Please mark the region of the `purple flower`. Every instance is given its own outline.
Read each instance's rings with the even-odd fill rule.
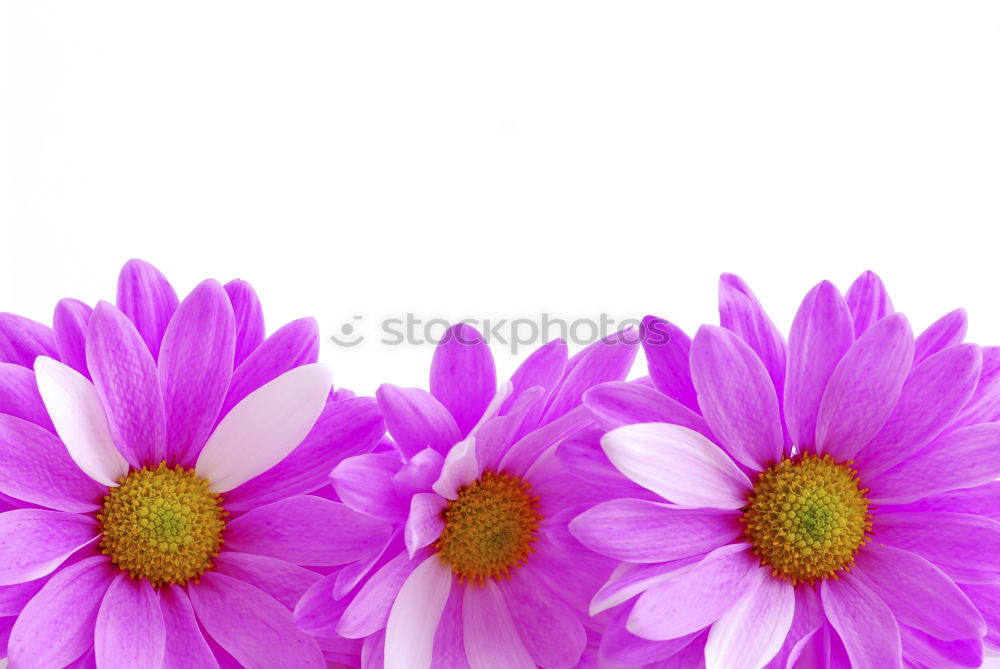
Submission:
[[[587,646],[597,644],[598,624],[586,615],[587,600],[611,572],[613,562],[586,550],[568,534],[566,523],[581,509],[607,497],[602,491],[583,486],[553,457],[558,441],[592,424],[580,400],[584,392],[597,383],[624,379],[637,350],[638,333],[624,332],[596,344],[567,360],[566,345],[559,340],[542,347],[526,360],[509,381],[497,386],[493,357],[477,331],[464,325],[451,329],[434,354],[429,392],[383,385],[376,394],[394,443],[377,453],[346,459],[332,473],[334,489],[347,506],[394,524],[398,528],[370,573],[348,583],[343,576],[330,576],[310,590],[296,609],[296,621],[308,631],[364,640],[363,666],[414,669],[453,667],[567,668],[577,666]]]
[[[642,327],[651,378],[639,383],[609,384],[590,390],[584,401],[607,434],[592,430],[561,445],[558,457],[575,471],[618,491],[619,499],[597,504],[572,521],[569,529],[585,546],[622,562],[591,603],[592,614],[610,610],[615,616],[603,639],[602,655],[612,661],[645,666],[770,667],[903,667],[979,666],[988,622],[995,635],[1000,574],[1000,490],[994,481],[1000,470],[1000,350],[964,343],[965,312],[951,312],[914,339],[904,316],[894,312],[879,278],[868,272],[856,281],[845,298],[827,281],[810,291],[794,319],[787,345],[746,285],[735,276],[722,277],[721,327],[703,326],[692,341],[671,323],[648,317]]]
[[[122,272],[116,306],[102,301],[93,311],[76,301],[60,301],[52,329],[6,314],[0,324],[0,490],[13,509],[0,514],[0,639],[13,667],[177,668],[230,666],[319,668],[350,653],[350,649],[330,648],[293,625],[292,608],[302,594],[332,568],[365,559],[386,541],[392,526],[314,493],[340,458],[372,450],[385,431],[374,400],[330,395],[330,373],[315,363],[318,346],[315,324],[308,319],[291,323],[265,339],[260,307],[248,284],[204,281],[180,304],[168,282],[150,265],[132,260]]]

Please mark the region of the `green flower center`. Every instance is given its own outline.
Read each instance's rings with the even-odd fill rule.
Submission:
[[[213,566],[212,560],[220,551],[227,512],[221,507],[221,496],[210,491],[206,480],[196,476],[194,471],[161,463],[156,469],[133,470],[119,480],[119,486],[110,488],[97,517],[102,534],[100,549],[121,569],[156,586],[187,583],[198,578]]]
[[[746,534],[762,564],[772,568],[774,575],[796,582],[811,582],[835,576],[838,570],[849,568],[858,550],[870,540],[871,522],[867,489],[862,489],[855,469],[836,462],[828,455],[819,456],[806,453],[792,458],[787,458],[760,473],[742,517]]]

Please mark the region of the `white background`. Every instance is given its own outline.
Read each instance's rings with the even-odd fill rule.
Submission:
[[[493,3],[23,2],[4,3],[5,44],[0,104],[6,132],[0,138],[0,308],[48,321],[57,297],[112,298],[117,268],[131,256],[155,262],[185,292],[205,276],[247,278],[259,289],[271,327],[301,315],[316,315],[326,336],[359,314],[365,327],[410,310],[424,318],[582,317],[663,315],[688,328],[715,320],[716,276],[726,270],[746,277],[784,330],[807,288],[826,277],[845,287],[864,268],[882,273],[897,305],[919,329],[957,305],[969,309],[971,340],[1000,345],[1000,234],[1000,3],[815,3],[511,2]],[[371,393],[381,382],[424,385],[431,347],[384,347],[371,340],[355,348],[323,347],[340,385]],[[508,373],[521,357],[499,350],[499,369]]]

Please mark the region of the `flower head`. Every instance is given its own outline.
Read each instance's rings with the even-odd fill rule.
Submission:
[[[0,341],[0,386],[18,391],[5,394],[0,411],[0,491],[11,506],[0,515],[0,596],[5,602],[11,666],[173,667],[217,666],[235,661],[245,666],[323,667],[338,651],[293,625],[292,608],[302,593],[323,577],[312,568],[330,568],[365,559],[386,541],[392,526],[315,493],[339,458],[372,450],[385,430],[374,401],[331,394],[330,372],[316,363],[316,325],[308,320],[293,322],[265,339],[260,307],[247,283],[204,281],[180,303],[162,275],[146,263],[132,261],[122,270],[117,306],[102,301],[93,310],[65,299],[57,308],[54,329],[7,316]]]
[[[370,572],[351,584],[335,578],[307,594],[296,610],[296,619],[306,630],[335,631],[344,638],[363,639],[365,655],[384,658],[386,668],[424,669],[447,665],[567,668],[576,666],[598,626],[586,616],[586,600],[610,573],[612,562],[586,550],[567,533],[565,524],[579,506],[607,498],[604,492],[581,485],[553,456],[558,441],[592,425],[581,395],[597,383],[625,378],[637,349],[637,333],[621,332],[567,359],[565,343],[557,340],[539,349],[507,381],[497,386],[493,357],[479,332],[462,324],[449,331],[434,354],[429,392],[383,385],[377,394],[393,443],[375,453],[344,460],[332,473],[334,489],[348,506],[394,523],[398,530]]]
[[[605,454],[604,477],[620,490],[619,499],[597,504],[570,522],[570,530],[586,547],[623,562],[590,604],[592,614],[610,609],[615,617],[602,643],[603,656],[621,663],[704,662],[710,668],[781,666],[974,666],[981,658],[987,605],[1000,578],[1000,521],[980,508],[998,496],[994,480],[1000,473],[1000,388],[998,351],[964,343],[965,312],[954,311],[914,338],[906,318],[894,311],[878,277],[866,272],[844,297],[827,281],[809,292],[794,319],[787,345],[746,285],[734,276],[722,277],[721,327],[703,326],[692,341],[672,323],[649,317],[642,329],[650,374],[649,383],[609,384],[590,390],[584,401],[606,433],[592,432],[567,441],[558,452],[566,465]]]

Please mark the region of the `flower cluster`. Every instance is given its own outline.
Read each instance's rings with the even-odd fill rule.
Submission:
[[[571,356],[561,340],[539,347],[504,381],[482,336],[467,324],[451,328],[433,353],[428,390],[383,384],[372,399],[333,387],[330,372],[319,363],[319,333],[312,319],[296,320],[266,335],[261,305],[248,283],[204,281],[182,300],[155,267],[131,260],[121,272],[115,302],[59,301],[50,327],[14,314],[0,314],[0,653],[13,669],[363,668],[418,669],[795,669],[976,667],[1000,641],[1000,350],[965,342],[966,313],[953,311],[916,336],[874,273],[863,274],[844,295],[827,281],[808,292],[785,339],[742,280],[725,274],[720,285],[720,326],[704,325],[691,337],[674,324],[652,316]],[[649,374],[628,380],[638,351],[643,350]]]

